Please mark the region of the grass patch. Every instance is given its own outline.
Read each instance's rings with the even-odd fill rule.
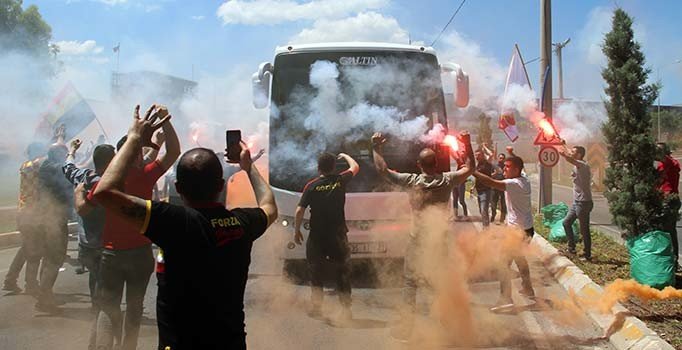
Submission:
[[[592,262],[583,262],[576,259],[571,260],[596,283],[603,287],[617,278],[630,279],[629,253],[626,247],[615,241],[608,236],[596,230],[592,230]],[[677,299],[673,300],[653,301],[647,303],[635,298],[631,298],[623,304],[635,316],[643,321],[662,338],[668,342],[677,349],[682,349],[682,300]],[[535,217],[535,231],[547,239],[550,230],[542,225],[541,215]],[[555,242],[549,242],[559,250],[567,251],[568,247],[567,243]],[[677,288],[682,290],[682,274],[677,273]],[[582,243],[578,241],[577,251],[581,253]]]

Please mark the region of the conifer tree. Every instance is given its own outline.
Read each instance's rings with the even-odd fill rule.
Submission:
[[[656,149],[651,133],[652,124],[651,117],[647,110],[656,99],[659,87],[655,84],[646,84],[650,69],[644,67],[645,58],[638,43],[634,39],[631,17],[619,8],[613,13],[612,30],[606,34],[602,49],[608,61],[607,67],[601,71],[606,84],[605,92],[608,98],[605,102],[608,118],[602,129],[609,151],[609,167],[606,171],[605,184],[607,189],[605,193],[614,221],[629,238],[661,227],[662,205],[662,195],[657,189],[658,175],[653,165],[653,160]]]

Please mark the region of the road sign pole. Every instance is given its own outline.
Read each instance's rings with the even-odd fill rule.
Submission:
[[[541,26],[540,51],[541,55],[540,62],[540,81],[543,88],[542,101],[541,105],[546,118],[551,122],[552,116],[552,88],[551,65],[552,53],[551,36],[551,0],[541,0]],[[543,207],[552,203],[552,171],[550,167],[540,166],[540,197],[538,210]]]

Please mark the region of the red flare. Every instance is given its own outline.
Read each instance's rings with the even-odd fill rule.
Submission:
[[[457,152],[459,151],[459,141],[452,135],[446,135],[443,141],[445,144],[449,146],[452,150],[452,151]]]

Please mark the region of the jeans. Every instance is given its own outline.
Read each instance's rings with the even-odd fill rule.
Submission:
[[[563,221],[563,225],[568,241],[569,250],[575,250],[576,246],[576,241],[572,226],[576,219],[578,219],[580,232],[584,243],[583,251],[586,258],[591,258],[591,235],[589,226],[590,218],[590,213],[593,208],[593,201],[575,201],[569,212]]]
[[[83,245],[79,245],[79,259],[89,272],[89,287],[93,308],[96,308],[97,288],[100,272],[100,265],[102,254],[102,248],[95,248],[87,247]]]
[[[41,243],[41,226],[35,223],[31,223],[20,218],[18,225],[22,240],[22,244],[15,256],[8,270],[5,280],[5,284],[15,284],[23,267],[26,262],[25,284],[26,288],[38,290],[38,271],[44,248]]]
[[[489,206],[490,208],[491,191],[489,188],[484,190],[477,191],[479,210],[481,215],[482,221],[482,225],[485,227],[489,226],[490,221],[489,220],[490,211]]]
[[[511,266],[512,261],[516,264],[522,280],[522,284],[524,288],[532,288],[532,283],[531,283],[529,267],[527,260],[523,255],[514,256],[508,263],[507,267]],[[511,300],[511,278],[510,269],[506,268],[500,275],[500,286],[501,296],[507,300]],[[526,235],[525,240],[529,244],[534,234],[534,228],[525,230]]]
[[[679,260],[679,247],[677,231],[676,225],[679,218],[679,212],[681,205],[680,198],[676,196],[664,202],[664,206],[667,213],[665,222],[662,228],[664,231],[669,233],[671,237],[672,249],[676,267]]]
[[[143,309],[143,302],[149,280],[154,269],[154,259],[151,245],[146,245],[142,247],[125,250],[112,250],[104,249],[102,253],[100,271],[100,282],[98,286],[98,295],[97,300],[101,308],[97,322],[97,349],[111,349],[115,338],[121,350],[132,350],[136,349]],[[127,306],[124,321],[120,307],[124,286],[126,291],[126,302]]]
[[[505,191],[492,190],[492,194],[491,217],[490,222],[494,222],[497,212],[498,202],[500,207],[500,222],[504,222],[506,218],[507,212],[506,202],[505,197]]]
[[[323,299],[324,269],[326,263],[333,267],[333,271],[337,284],[337,292],[339,296],[340,303],[345,307],[350,307],[351,303],[350,262],[350,248],[346,233],[332,234],[328,236],[322,235],[316,235],[311,233],[306,244],[306,258],[310,269],[312,293],[311,294],[311,301],[314,306],[320,306]]]
[[[456,216],[458,216],[458,202],[462,207],[464,216],[468,216],[468,212],[467,207],[465,200],[466,185],[466,181],[458,186],[453,187],[452,194],[454,214]]]
[[[46,215],[41,218],[36,218],[35,229],[31,234],[31,238],[25,242],[27,258],[27,269],[26,273],[30,276],[36,276],[38,273],[38,267],[42,258],[42,265],[40,269],[39,295],[38,300],[40,304],[49,305],[54,303],[53,287],[58,275],[59,270],[62,266],[65,258],[68,240],[68,231],[66,215]]]

